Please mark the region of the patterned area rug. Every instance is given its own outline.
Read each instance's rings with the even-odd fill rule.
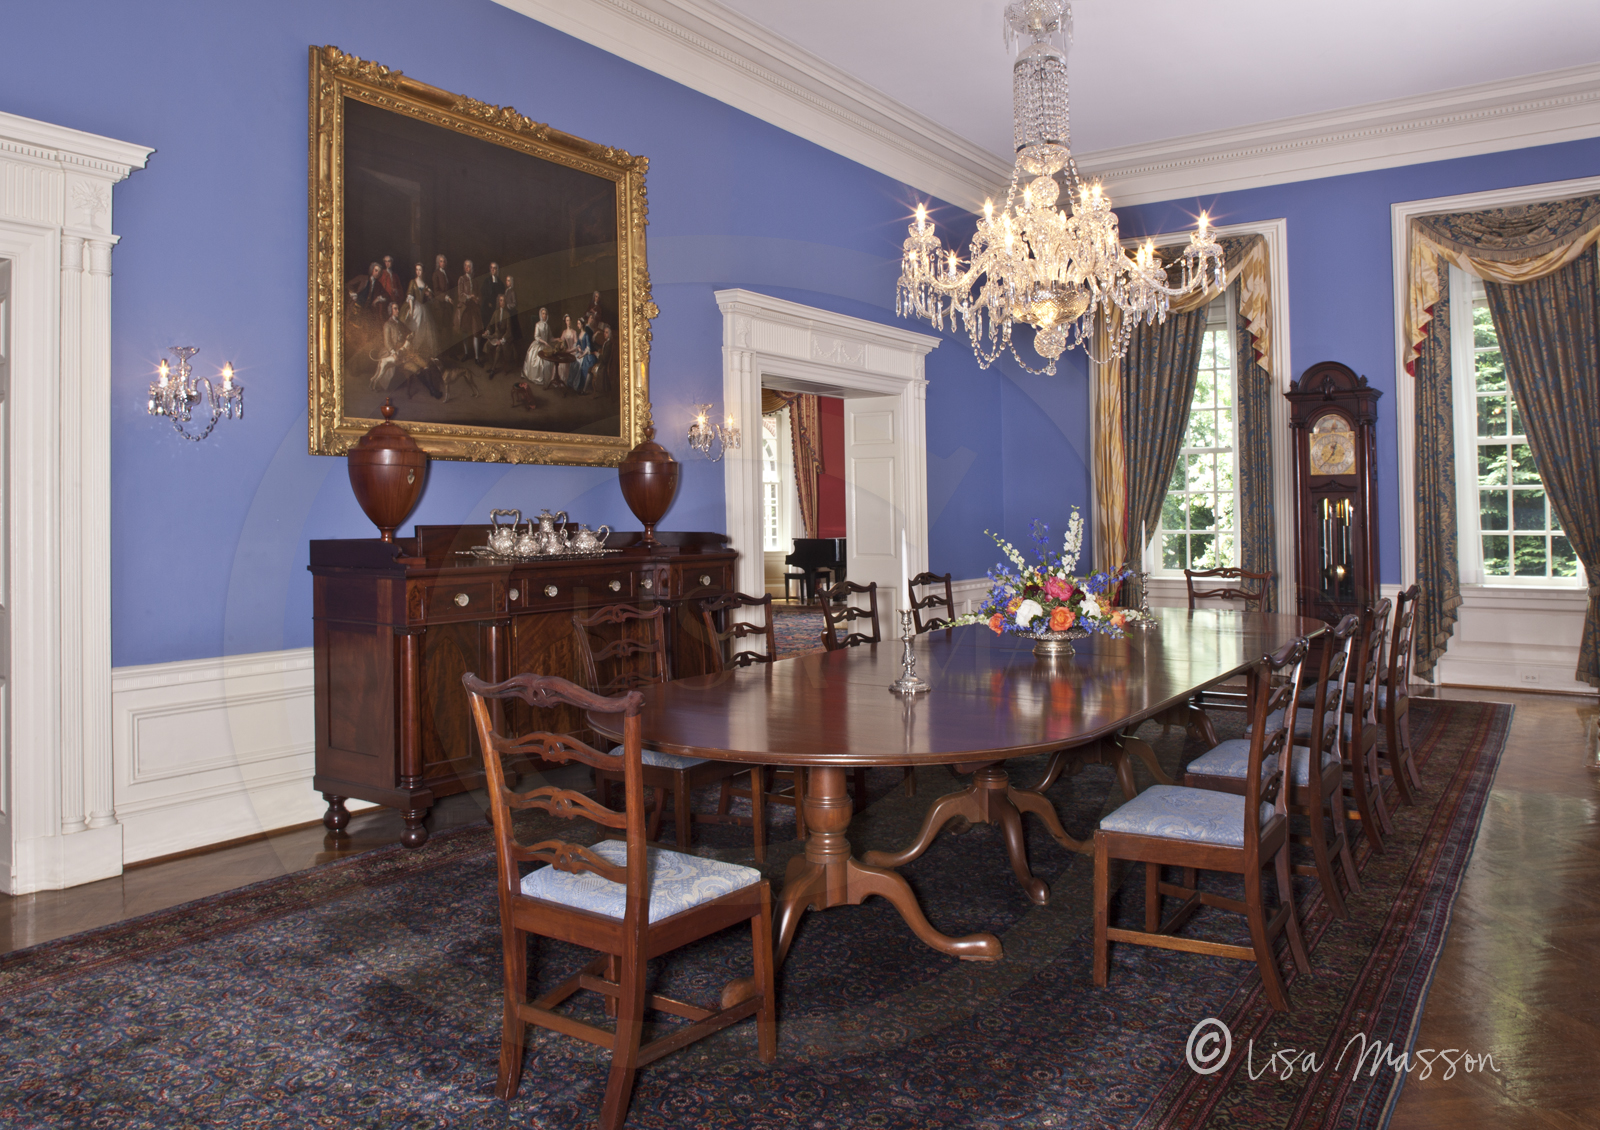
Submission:
[[[819,612],[782,612],[775,615],[773,625],[778,654],[782,658],[789,658],[799,654],[822,649],[821,636],[824,629],[823,613]]]
[[[935,926],[952,935],[987,929],[1002,937],[1006,956],[996,964],[958,963],[920,945],[882,899],[805,916],[780,979],[780,1059],[769,1067],[755,1059],[753,1025],[741,1024],[641,1071],[628,1125],[650,1127],[1381,1127],[1405,1076],[1342,1052],[1358,1035],[1408,1049],[1509,724],[1510,706],[1418,700],[1413,711],[1415,746],[1426,758],[1422,804],[1399,811],[1386,854],[1358,853],[1364,891],[1351,899],[1352,919],[1334,921],[1307,879],[1301,888],[1314,973],[1288,978],[1294,1011],[1274,1015],[1249,964],[1137,947],[1114,947],[1108,988],[1091,984],[1090,859],[1064,851],[1028,820],[1033,869],[1053,886],[1049,906],[1033,907],[1012,879],[997,831],[986,825],[943,837],[905,871]],[[533,1032],[520,1095],[508,1105],[493,1097],[499,1022],[500,945],[487,830],[474,827],[438,836],[416,853],[391,847],[0,958],[0,1124],[10,1127],[328,1126],[591,1127],[606,1078],[605,1052],[553,1034]],[[929,802],[958,783],[946,768],[921,769],[914,798],[903,794],[896,769],[871,774],[872,804],[849,831],[857,850],[904,844]],[[748,931],[730,931],[655,963],[663,992],[710,1002],[728,978],[749,971]],[[1108,771],[1092,766],[1050,791],[1069,831],[1084,836],[1119,797]],[[1190,1033],[1208,1017],[1227,1026],[1233,1050],[1219,1071],[1200,1076],[1184,1062]],[[697,851],[749,861],[748,830],[699,825]],[[532,955],[543,986],[582,962],[582,951],[541,941]],[[776,879],[798,846],[778,812],[766,871]],[[1142,920],[1142,882],[1130,871],[1112,912],[1129,925]],[[1221,912],[1202,912],[1190,928],[1232,942],[1243,929]],[[1169,770],[1202,750],[1146,727]],[[1037,760],[1010,765],[1024,784],[1038,772]],[[1297,1048],[1292,1072],[1268,1057]],[[1237,732],[1236,716],[1220,715],[1219,730]]]

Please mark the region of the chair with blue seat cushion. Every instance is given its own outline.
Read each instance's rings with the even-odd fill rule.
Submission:
[[[765,815],[762,767],[696,757],[689,754],[646,749],[642,753],[645,785],[656,793],[649,825],[649,838],[658,839],[665,795],[671,793],[675,818],[675,845],[682,851],[690,850],[693,823],[733,823],[752,827],[756,862],[765,860]],[[616,603],[590,615],[574,614],[572,618],[576,646],[586,687],[598,694],[611,695],[670,680],[664,626],[668,606],[659,604],[647,610]],[[750,817],[728,812],[728,787],[732,778],[750,774],[752,805]],[[694,789],[722,782],[723,796],[717,813],[694,813],[690,805]],[[604,769],[595,769],[595,784],[603,803],[621,783],[620,774]]]
[[[1302,637],[1255,664],[1250,691],[1255,726],[1244,763],[1243,790],[1238,794],[1189,786],[1152,785],[1102,819],[1094,835],[1094,982],[1102,987],[1108,980],[1110,942],[1122,942],[1255,961],[1269,1002],[1275,1009],[1286,1010],[1289,1006],[1273,945],[1281,933],[1298,969],[1310,971],[1295,910],[1291,881],[1287,774],[1289,725],[1270,731],[1264,724],[1267,714],[1294,701],[1308,644]],[[1110,861],[1115,858],[1145,864],[1145,921],[1143,931],[1111,927]],[[1251,946],[1225,944],[1178,933],[1183,924],[1202,905],[1243,914],[1249,927]],[[1240,874],[1245,885],[1243,901],[1199,888],[1198,870]],[[1269,916],[1263,897],[1263,870],[1270,867],[1276,875],[1278,903]],[[1182,883],[1163,882],[1162,866],[1181,868]],[[1180,898],[1178,908],[1163,921],[1163,898]],[[1262,766],[1281,767],[1264,776]]]
[[[625,1121],[637,1068],[752,1015],[756,1018],[758,1056],[768,1064],[776,1058],[776,1017],[769,885],[755,869],[651,847],[647,844],[640,716],[644,697],[636,691],[608,699],[554,676],[522,675],[490,686],[469,673],[464,679],[483,755],[496,854],[504,968],[502,1029],[496,1095],[507,1102],[516,1095],[524,1065],[527,1024],[533,1024],[607,1048],[612,1059],[599,1120],[602,1130],[620,1130]],[[707,1008],[647,991],[648,961],[746,921],[751,930],[752,976],[736,978],[723,987],[717,1007]],[[571,710],[621,715],[623,740],[619,753],[605,754],[568,735],[537,731],[509,738],[498,730],[508,699],[535,711]],[[622,777],[625,807],[618,812],[580,792],[547,785],[519,793],[509,788],[505,765],[529,760],[583,764]],[[597,952],[598,956],[551,991],[529,1001],[528,936],[550,937]],[[513,815],[532,809],[568,820],[579,816],[625,837],[586,845],[551,837],[530,844],[518,841]],[[601,993],[615,1029],[592,1025],[558,1008],[581,989]],[[642,1041],[646,1009],[688,1019],[647,1044]],[[523,876],[523,866],[542,864]]]
[[[1292,745],[1288,782],[1289,814],[1306,818],[1307,834],[1291,836],[1291,840],[1310,845],[1315,863],[1294,865],[1295,873],[1315,875],[1332,912],[1341,919],[1349,915],[1338,887],[1331,859],[1338,855],[1350,893],[1361,891],[1345,828],[1341,744],[1352,733],[1351,717],[1342,710],[1362,618],[1351,613],[1323,638],[1310,711],[1290,707],[1270,712],[1263,723],[1267,734],[1293,726],[1296,732]],[[1242,795],[1251,740],[1233,739],[1220,744],[1186,766],[1184,782],[1188,786]],[[1277,770],[1276,758],[1268,758],[1260,769],[1264,778]],[[1307,718],[1303,729],[1297,724],[1302,715]],[[1292,714],[1294,722],[1285,723],[1286,712]]]

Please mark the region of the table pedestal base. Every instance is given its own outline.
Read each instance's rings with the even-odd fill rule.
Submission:
[[[776,909],[776,964],[784,961],[800,917],[808,908],[823,909],[849,904],[858,904],[871,895],[883,896],[895,906],[917,937],[932,948],[965,960],[997,961],[1002,955],[1001,941],[992,934],[980,933],[954,938],[940,933],[928,922],[907,882],[893,871],[854,859],[845,833],[853,811],[842,768],[812,768],[804,804],[808,832],[805,854],[790,861]]]

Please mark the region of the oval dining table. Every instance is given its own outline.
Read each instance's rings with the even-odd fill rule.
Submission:
[[[939,630],[913,638],[917,672],[931,689],[911,697],[890,689],[903,672],[901,641],[822,652],[643,687],[642,739],[646,747],[687,756],[808,769],[805,851],[790,861],[777,907],[776,958],[781,964],[805,909],[857,904],[872,894],[889,899],[919,939],[937,950],[967,960],[998,960],[1001,940],[987,932],[952,938],[932,928],[897,866],[921,853],[945,821],[960,815],[999,824],[1017,877],[1034,902],[1045,902],[1049,888],[1028,872],[1019,814],[1032,811],[1069,848],[1088,850],[1064,831],[1051,803],[1040,791],[1011,787],[1002,764],[1006,759],[1076,749],[1096,749],[1146,718],[1186,705],[1199,691],[1236,676],[1299,635],[1316,634],[1325,624],[1288,614],[1169,608],[1155,610],[1156,626],[1131,630],[1120,640],[1098,635],[1076,642],[1075,654],[1045,659],[1032,654],[1032,641],[976,626]],[[845,835],[854,809],[845,784],[853,768],[941,764],[974,774],[972,785],[935,802],[914,845],[901,852],[872,852],[857,860]],[[619,734],[614,716],[589,714],[590,725],[613,738]],[[1133,779],[1124,764],[1119,774],[1126,792]]]

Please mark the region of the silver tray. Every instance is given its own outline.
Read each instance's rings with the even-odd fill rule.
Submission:
[[[603,548],[591,550],[567,549],[553,553],[544,553],[532,555],[506,554],[497,553],[487,546],[475,546],[468,550],[456,551],[457,555],[470,555],[492,563],[535,563],[544,561],[561,560],[594,559],[622,553],[621,548]]]

